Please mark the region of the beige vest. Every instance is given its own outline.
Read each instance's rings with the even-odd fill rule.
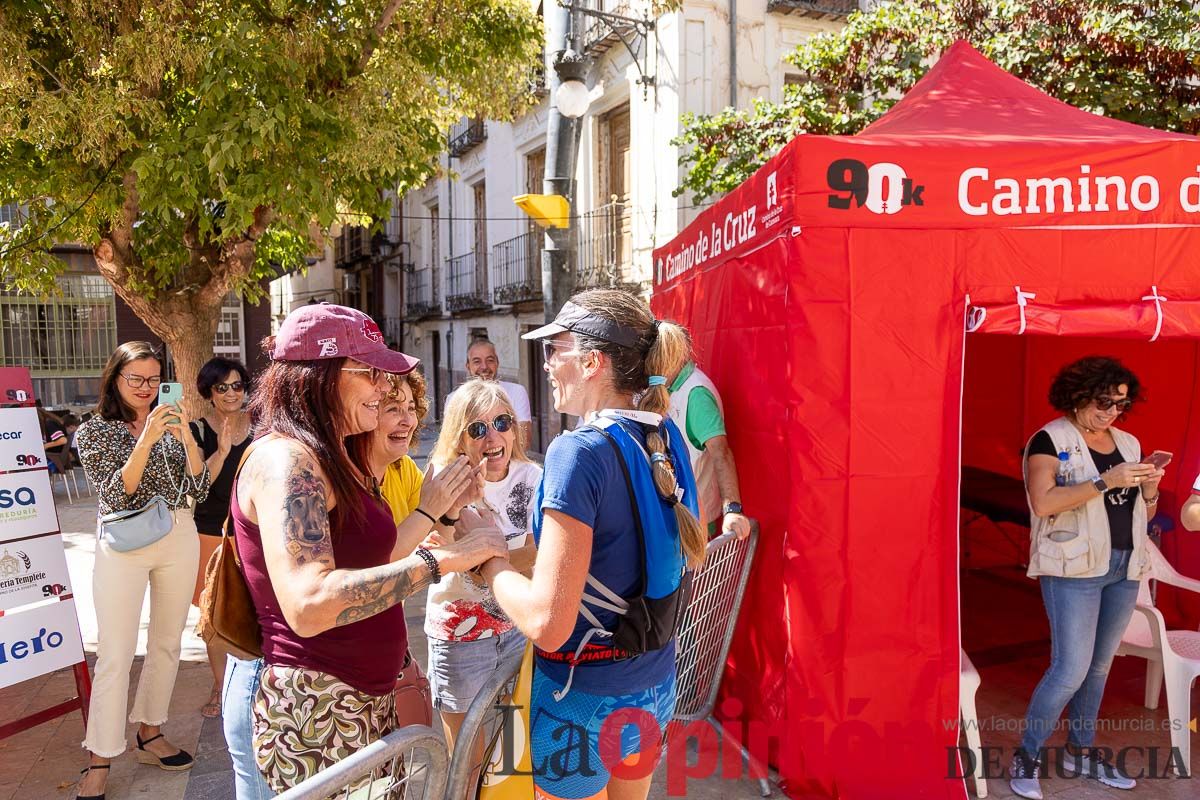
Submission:
[[[1031,504],[1031,544],[1028,577],[1044,575],[1084,578],[1102,576],[1108,572],[1111,552],[1111,537],[1104,496],[1100,494],[1079,507],[1044,518],[1033,513]],[[1100,475],[1081,432],[1064,416],[1049,423],[1041,429],[1048,433],[1057,452],[1069,452],[1073,483],[1092,482]],[[1134,506],[1132,536],[1134,548],[1129,563],[1127,579],[1139,580],[1150,571],[1147,549],[1147,507],[1139,492]],[[1140,444],[1134,436],[1115,428],[1110,428],[1117,447],[1125,461],[1135,462],[1141,459]],[[1023,466],[1027,488],[1029,446],[1027,442]]]
[[[716,476],[714,461],[706,452],[695,448],[687,434],[686,425],[688,402],[692,389],[699,387],[707,388],[716,399],[718,408],[723,416],[723,404],[714,384],[698,367],[694,367],[692,372],[679,389],[671,393],[668,414],[679,429],[688,448],[690,461],[695,476],[700,510],[700,521],[705,524],[722,517],[723,502]]]

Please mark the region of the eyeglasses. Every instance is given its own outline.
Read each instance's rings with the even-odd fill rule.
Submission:
[[[140,388],[147,384],[152,388],[156,388],[161,384],[162,380],[160,376],[156,376],[148,378],[136,375],[127,375],[123,373],[117,373],[124,378],[130,387],[135,389]]]
[[[360,373],[367,373],[370,381],[374,385],[389,374],[375,367],[353,368],[342,367],[341,371]]]
[[[1133,405],[1133,401],[1129,399],[1115,400],[1112,397],[1102,396],[1094,399],[1094,403],[1099,411],[1106,411],[1116,406],[1119,412],[1123,413],[1128,411]]]
[[[213,386],[213,388],[217,393],[224,394],[228,391],[243,392],[245,388],[245,383],[241,381],[230,383],[218,383]]]
[[[463,430],[474,440],[482,439],[487,435],[488,425],[485,421],[480,420],[471,423]],[[505,413],[495,417],[492,421],[491,425],[497,432],[502,433],[508,432],[512,428],[514,421],[512,415]]]
[[[557,341],[549,339],[541,339],[544,361],[549,362],[556,350],[563,349],[568,349],[575,346],[574,341]]]

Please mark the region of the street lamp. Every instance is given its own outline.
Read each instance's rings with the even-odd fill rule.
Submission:
[[[558,54],[553,65],[554,70],[561,82],[555,94],[555,103],[561,115],[570,119],[578,119],[585,114],[590,104],[590,93],[584,81],[588,68],[586,58],[572,49],[566,49]]]

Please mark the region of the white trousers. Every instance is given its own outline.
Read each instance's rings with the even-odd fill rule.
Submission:
[[[98,644],[86,736],[83,746],[98,757],[113,758],[126,751],[126,711],[131,669],[138,638],[142,604],[149,584],[150,604],[147,649],[129,721],[161,726],[166,720],[180,660],[182,634],[187,618],[198,567],[199,541],[192,514],[185,508],[175,513],[175,524],[171,532],[155,543],[130,552],[113,551],[103,540],[98,540],[93,575],[93,596],[97,620]]]

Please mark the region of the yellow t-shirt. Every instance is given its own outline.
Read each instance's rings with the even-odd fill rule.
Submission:
[[[380,488],[383,498],[391,510],[394,520],[398,525],[413,512],[419,503],[423,476],[421,470],[410,457],[406,456],[389,465]]]

